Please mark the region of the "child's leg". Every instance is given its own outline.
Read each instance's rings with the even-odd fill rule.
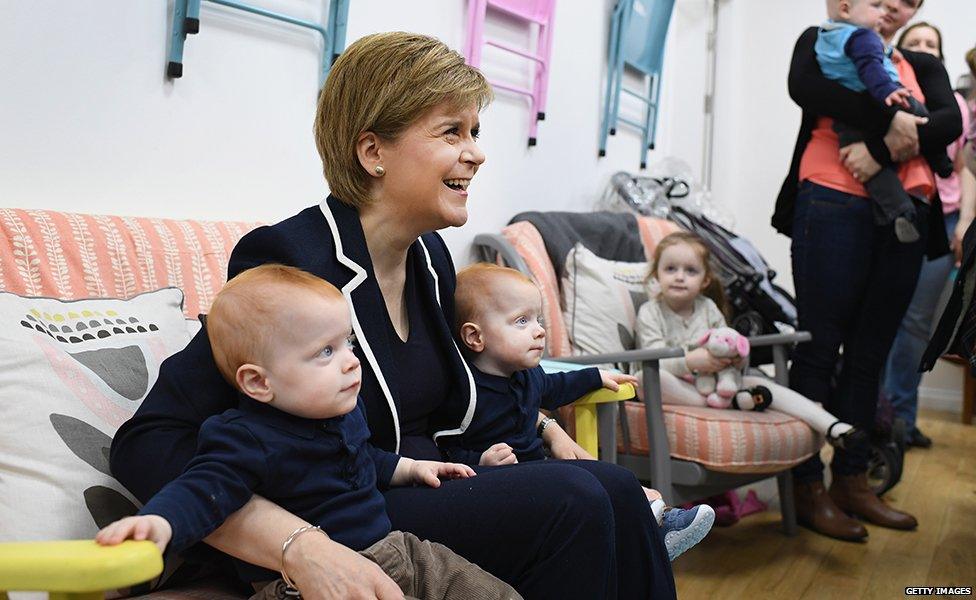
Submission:
[[[826,435],[831,426],[838,423],[838,419],[824,409],[820,405],[792,390],[763,378],[752,376],[743,376],[743,387],[749,387],[759,385],[765,386],[771,391],[773,400],[768,409],[785,413],[805,422],[813,429],[822,435]],[[842,423],[833,427],[832,435],[837,436],[841,435],[852,428],[849,424]]]
[[[668,371],[661,369],[660,374],[662,401],[665,404],[674,404],[690,406],[699,406],[703,407],[707,406],[706,399],[697,390],[694,385],[679,378]]]
[[[398,584],[405,595],[423,600],[455,599],[500,600],[521,599],[520,595],[509,585],[440,544],[422,540],[410,533],[394,531],[360,553],[375,562]]]

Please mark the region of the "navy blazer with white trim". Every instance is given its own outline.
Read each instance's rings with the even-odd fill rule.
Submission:
[[[330,196],[325,201],[275,225],[257,228],[243,237],[233,251],[228,268],[229,278],[247,269],[267,262],[295,266],[331,282],[342,291],[350,306],[354,331],[357,337],[357,353],[363,365],[363,382],[360,394],[365,403],[372,445],[396,453],[399,448],[399,392],[397,383],[382,376],[392,365],[390,334],[382,293],[373,275],[371,261],[357,210]],[[204,327],[185,349],[163,362],[157,381],[136,414],[119,429],[113,441],[110,455],[112,473],[143,503],[168,482],[176,478],[194,454],[199,426],[209,417],[237,405],[236,391],[222,379],[215,365]],[[406,274],[429,283],[418,290],[425,310],[440,311],[444,317],[430,333],[450,364],[451,393],[431,419],[432,435],[437,437],[462,433],[474,414],[476,395],[471,374],[459,351],[449,325],[454,322],[454,296],[456,277],[450,253],[438,233],[423,234],[409,249],[414,272]],[[377,473],[381,481],[393,474]]]

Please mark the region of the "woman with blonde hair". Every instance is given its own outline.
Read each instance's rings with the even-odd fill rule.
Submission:
[[[491,100],[491,90],[481,73],[440,41],[423,35],[398,32],[369,35],[350,45],[334,64],[319,100],[313,131],[331,193],[327,199],[276,225],[256,229],[241,240],[230,259],[229,276],[270,261],[299,267],[339,287],[349,305],[363,377],[361,391],[374,446],[415,459],[441,459],[436,440],[465,432],[478,403],[471,375],[453,338],[455,271],[446,246],[436,230],[466,223],[468,187],[486,158],[478,146],[479,111]],[[544,462],[478,469],[478,475],[465,481],[445,481],[437,488],[399,488],[384,492],[392,527],[444,545],[507,582],[528,598],[668,598],[676,593],[662,538],[636,477],[617,466],[590,460]],[[184,350],[164,363],[158,380],[134,418],[121,427],[112,447],[112,472],[143,501],[179,473],[193,452],[199,423],[234,403],[234,394],[215,369],[205,327]],[[210,545],[255,565],[286,572],[306,598],[400,598],[400,590],[373,564],[324,535],[299,533],[306,522],[256,496],[205,541]],[[563,431],[550,425],[540,433],[557,458],[587,456]],[[160,448],[166,448],[171,460],[156,460]]]

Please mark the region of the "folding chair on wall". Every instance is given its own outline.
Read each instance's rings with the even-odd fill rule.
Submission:
[[[624,123],[641,131],[641,150],[640,169],[646,168],[647,151],[654,148],[655,141],[665,43],[675,0],[618,0],[611,17],[608,70],[599,152],[599,156],[605,156],[608,135],[615,135],[617,123]],[[621,91],[637,99],[644,105],[642,122],[618,116]],[[625,67],[641,74],[646,91],[636,91],[622,86]]]
[[[346,26],[348,19],[349,0],[330,0],[328,21],[324,28],[321,24],[296,18],[232,0],[205,0],[209,2],[316,31],[322,38],[322,55],[319,88],[324,84],[332,64],[345,47]],[[171,40],[167,73],[168,78],[181,78],[183,71],[183,52],[187,34],[198,34],[200,27],[200,12],[201,0],[174,0]]]
[[[552,41],[552,27],[556,0],[469,0],[465,52],[469,64],[480,68],[483,45],[489,45],[530,60],[535,64],[534,77],[532,88],[526,89],[493,80],[489,81],[493,87],[530,97],[530,120],[528,146],[536,146],[538,122],[545,119],[545,112]],[[529,26],[536,26],[534,51],[518,48],[484,36],[484,26],[488,8],[502,13]]]

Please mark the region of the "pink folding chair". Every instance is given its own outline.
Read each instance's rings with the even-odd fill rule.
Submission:
[[[552,23],[556,0],[469,0],[465,52],[469,64],[480,68],[482,47],[487,44],[533,61],[536,65],[532,89],[525,89],[508,84],[490,80],[491,85],[500,89],[528,96],[531,102],[528,146],[536,145],[538,122],[545,119],[545,109],[547,97],[549,65],[551,55],[552,33]],[[489,6],[493,9],[524,22],[530,27],[534,23],[537,27],[537,36],[534,53],[524,49],[511,46],[495,40],[484,38],[484,24]]]

